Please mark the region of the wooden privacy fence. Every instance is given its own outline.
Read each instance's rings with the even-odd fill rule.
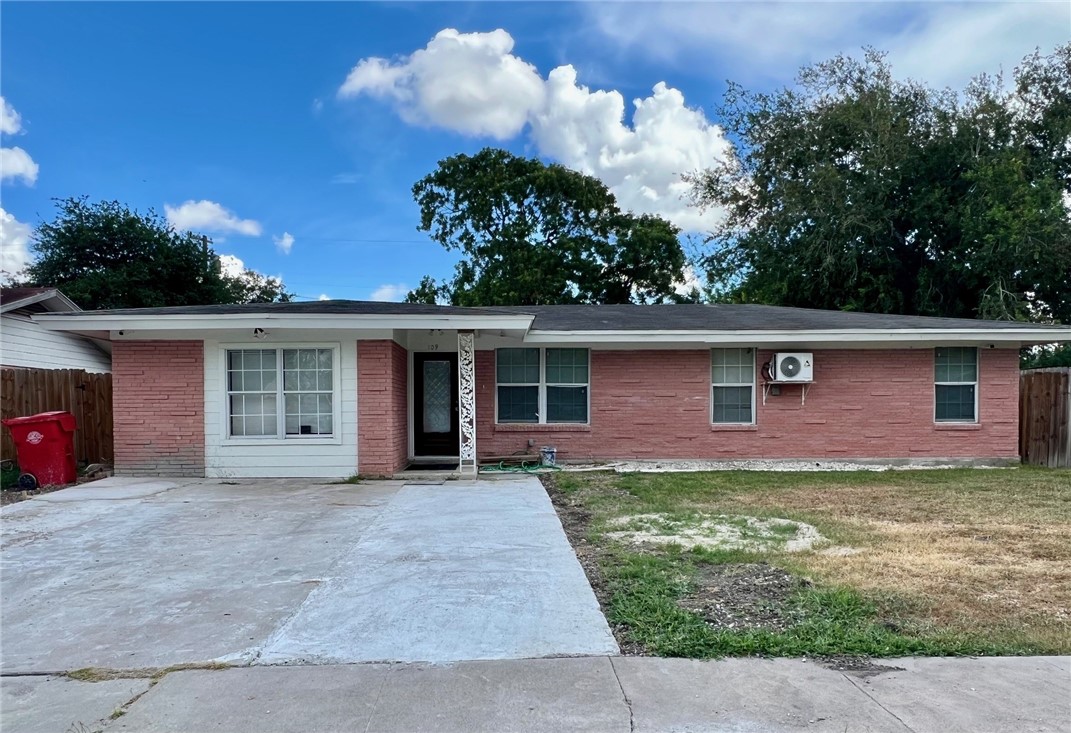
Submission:
[[[3,367],[0,371],[0,415],[5,419],[50,411],[63,410],[73,413],[78,423],[74,438],[75,456],[80,463],[113,463],[112,379],[110,374],[89,373],[81,370],[54,370]],[[9,431],[5,426],[0,443],[0,456],[5,459],[16,458],[15,446]]]
[[[1060,367],[1022,371],[1020,375],[1020,456],[1023,463],[1053,467],[1071,467],[1071,367]]]

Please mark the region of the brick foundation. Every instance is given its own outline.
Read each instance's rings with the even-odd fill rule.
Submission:
[[[362,475],[377,476],[389,476],[405,468],[408,462],[408,355],[405,349],[392,340],[357,341],[358,393],[357,397],[358,419],[358,470]]]
[[[165,475],[202,477],[205,472],[204,398],[204,347],[202,341],[153,341],[131,342],[115,341],[112,350],[115,468],[117,475]]]
[[[934,424],[934,349],[902,349],[894,350],[816,350],[814,383],[808,389],[805,406],[800,403],[800,386],[785,386],[763,406],[761,386],[756,387],[756,426],[715,426],[711,425],[710,351],[591,351],[591,410],[589,426],[495,425],[494,351],[477,352],[478,447],[480,455],[503,455],[528,450],[527,441],[534,438],[535,446],[554,445],[563,460],[672,458],[689,459],[806,458],[847,459],[1018,458],[1018,352],[1012,349],[979,349],[979,423],[975,425]],[[770,360],[771,350],[759,350],[758,365]]]

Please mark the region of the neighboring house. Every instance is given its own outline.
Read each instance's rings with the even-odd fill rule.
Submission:
[[[462,472],[474,470],[476,457],[538,452],[541,446],[556,446],[560,460],[623,459],[734,459],[763,458],[1017,461],[1019,348],[1028,344],[1071,341],[1071,328],[1031,324],[820,311],[753,305],[566,306],[476,308],[341,301],[40,314],[33,319],[45,329],[110,340],[113,346],[115,459],[117,473],[268,477],[331,477],[392,474],[421,459],[460,461]]]
[[[97,340],[73,334],[48,330],[32,320],[34,314],[80,312],[79,307],[55,288],[1,288],[0,293],[0,366],[45,369],[76,369],[97,373],[111,372],[110,342],[106,338]]]

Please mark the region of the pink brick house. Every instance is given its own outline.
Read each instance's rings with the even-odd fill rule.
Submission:
[[[574,306],[475,308],[339,301],[82,312],[34,316],[44,328],[112,341],[116,467],[118,474],[161,474],[224,477],[334,477],[394,474],[414,462],[451,463],[471,473],[478,458],[556,447],[559,460],[796,458],[804,459],[1015,462],[1018,455],[1018,351],[1023,345],[1071,340],[1071,327],[820,311],[752,305]]]

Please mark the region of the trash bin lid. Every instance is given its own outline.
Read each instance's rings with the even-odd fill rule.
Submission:
[[[57,421],[61,423],[63,428],[67,430],[72,431],[76,429],[76,422],[73,414],[66,411],[51,411],[33,415],[6,419],[2,421],[3,425],[8,426],[36,424],[42,422]]]

